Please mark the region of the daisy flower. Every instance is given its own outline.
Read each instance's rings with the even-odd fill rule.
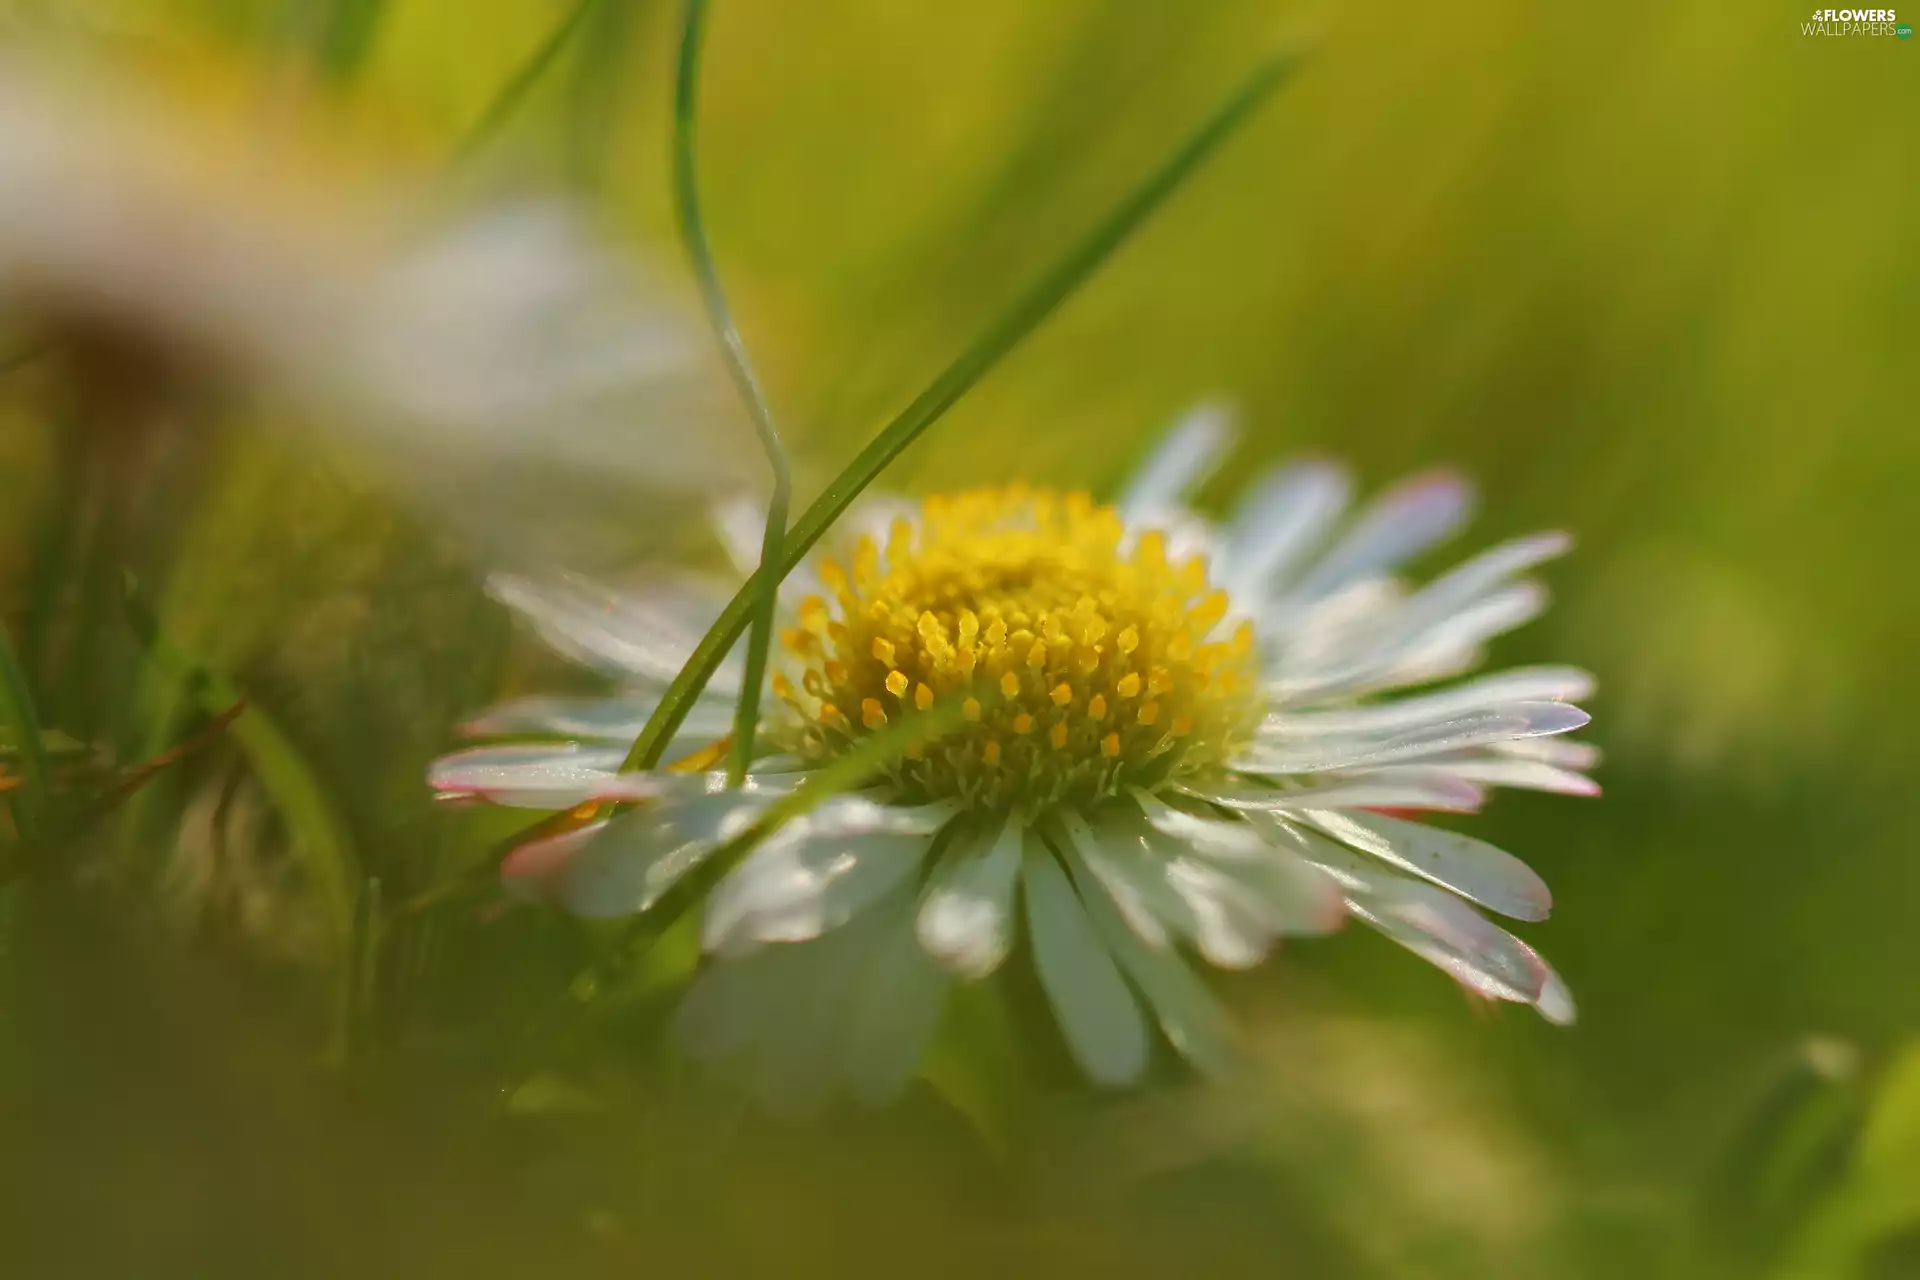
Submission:
[[[0,320],[9,354],[22,345],[60,357],[106,427],[140,426],[183,388],[256,392],[272,408],[361,443],[409,483],[446,498],[449,509],[477,507],[475,486],[507,499],[527,491],[529,473],[630,499],[634,487],[704,495],[743,474],[709,432],[666,431],[712,421],[726,402],[700,327],[643,268],[598,240],[572,208],[548,197],[447,208],[418,173],[411,176],[344,142],[339,124],[262,109],[264,89],[221,97],[202,84],[170,85],[134,72],[95,77],[56,72],[16,54],[0,57]]]
[[[839,1082],[867,1100],[886,1100],[911,1078],[951,982],[986,979],[1023,943],[1075,1060],[1096,1083],[1125,1085],[1147,1069],[1155,1026],[1173,1048],[1210,1074],[1230,1065],[1231,1029],[1193,966],[1251,967],[1283,937],[1327,933],[1349,917],[1377,929],[1482,996],[1531,1005],[1555,1022],[1574,1016],[1567,988],[1542,959],[1479,910],[1533,922],[1548,915],[1549,890],[1525,864],[1485,842],[1398,814],[1472,811],[1495,785],[1592,795],[1593,750],[1558,738],[1589,720],[1572,702],[1592,691],[1590,676],[1568,667],[1528,667],[1446,684],[1477,665],[1484,642],[1538,614],[1546,594],[1525,572],[1567,548],[1564,534],[1539,534],[1499,545],[1416,588],[1393,572],[1465,522],[1472,495],[1457,476],[1429,474],[1394,487],[1348,520],[1350,479],[1334,465],[1307,461],[1260,478],[1224,525],[1201,519],[1182,500],[1228,442],[1223,414],[1208,408],[1175,430],[1116,505],[1022,485],[877,504],[789,581],[766,750],[740,791],[715,773],[617,773],[627,746],[718,602],[687,581],[616,594],[579,581],[497,580],[495,591],[558,648],[629,682],[630,693],[604,700],[531,699],[499,708],[471,726],[479,733],[536,733],[566,741],[474,748],[439,761],[431,778],[441,793],[554,810],[606,799],[643,802],[606,822],[522,848],[503,867],[508,884],[589,917],[644,912],[683,874],[819,768],[908,710],[957,700],[960,727],[886,767],[865,791],[831,798],[758,844],[703,904],[702,937],[709,959],[679,1013],[684,1042],[696,1056],[741,1059],[771,1104],[807,1105]],[[681,732],[680,752],[725,732],[739,675],[720,674]],[[756,554],[752,520],[730,511],[720,524],[744,569]]]

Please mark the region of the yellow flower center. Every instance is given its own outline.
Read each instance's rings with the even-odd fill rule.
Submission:
[[[799,679],[777,674],[774,690],[797,714],[787,745],[809,759],[828,759],[909,708],[927,709],[938,699],[958,699],[964,723],[937,742],[912,751],[891,770],[903,795],[1033,813],[1055,803],[1088,804],[1128,786],[1150,786],[1218,763],[1246,739],[1259,715],[1252,627],[1243,623],[1226,640],[1212,637],[1230,607],[1226,593],[1210,587],[1203,557],[1170,564],[1164,535],[1146,531],[1125,552],[1120,514],[1081,495],[1013,487],[926,498],[919,527],[897,520],[882,550],[870,536],[858,540],[848,565],[824,559],[819,574],[832,599],[812,595],[800,603],[799,624],[781,637]]]

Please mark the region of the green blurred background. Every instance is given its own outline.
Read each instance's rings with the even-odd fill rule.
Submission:
[[[0,1247],[19,1276],[934,1274],[1566,1277],[1920,1275],[1920,1067],[1902,1054],[1920,1026],[1920,812],[1914,805],[1920,446],[1908,395],[1920,322],[1920,50],[1912,40],[1802,37],[1797,5],[1297,5],[717,0],[708,43],[702,173],[720,270],[814,487],[1201,117],[1275,38],[1310,43],[1307,68],[1082,292],[901,460],[886,482],[905,489],[1019,478],[1112,491],[1168,420],[1205,395],[1238,400],[1247,434],[1213,501],[1256,464],[1306,450],[1348,457],[1367,482],[1454,463],[1482,484],[1478,542],[1548,525],[1576,533],[1577,554],[1548,573],[1557,606],[1495,657],[1576,662],[1600,675],[1601,800],[1502,795],[1475,831],[1527,858],[1555,887],[1555,918],[1527,934],[1566,974],[1583,1012],[1573,1030],[1469,1006],[1448,981],[1364,930],[1297,947],[1224,987],[1249,1029],[1250,1069],[1222,1088],[1168,1078],[1141,1095],[1090,1098],[1053,1070],[984,1072],[1001,1096],[969,1117],[930,1087],[887,1114],[837,1113],[807,1127],[763,1122],[659,1053],[647,1007],[547,1044],[534,1017],[581,953],[575,926],[528,911],[393,912],[370,955],[349,946],[310,856],[316,838],[397,904],[482,861],[499,822],[431,810],[420,776],[459,718],[503,693],[571,679],[481,595],[471,558],[373,487],[245,432],[186,460],[166,565],[143,567],[175,641],[241,683],[280,735],[200,759],[129,806],[118,850],[81,890],[8,890]],[[532,0],[79,0],[9,6],[5,23],[145,56],[317,61],[341,97],[377,104],[428,157],[452,145],[571,7]],[[677,5],[604,0],[518,110],[470,182],[579,187],[628,233],[670,252],[665,149]],[[76,736],[165,743],[182,717],[111,628],[49,716]],[[58,441],[50,425],[14,405],[0,443],[0,548],[11,617],[28,607]],[[530,1052],[551,1061],[513,1098],[497,1097],[497,1065]],[[276,751],[298,763],[277,791],[256,775]],[[269,803],[290,788],[307,799],[305,827]]]

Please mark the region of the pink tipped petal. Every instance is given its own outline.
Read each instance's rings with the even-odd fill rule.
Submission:
[[[618,772],[624,753],[614,749],[587,748],[570,743],[476,748],[440,758],[429,767],[428,784],[442,795],[479,797],[506,807],[559,810],[591,801],[633,801],[659,795],[663,784],[656,775]]]
[[[1505,756],[1538,761],[1570,770],[1591,770],[1601,762],[1603,752],[1593,744],[1562,739],[1525,739],[1493,744],[1490,749]]]
[[[547,900],[553,896],[571,861],[607,824],[602,820],[556,836],[530,842],[515,849],[502,861],[499,871],[503,886],[515,896],[527,900]]]
[[[1598,796],[1601,792],[1599,785],[1586,775],[1537,761],[1490,757],[1454,760],[1379,772],[1438,773],[1490,787],[1507,787],[1584,797]]]

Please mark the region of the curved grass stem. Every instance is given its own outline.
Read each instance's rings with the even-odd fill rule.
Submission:
[[[1004,311],[913,401],[883,429],[792,525],[779,558],[763,555],[762,565],[723,610],[663,696],[623,763],[628,770],[655,766],[695,700],[760,605],[876,476],[1023,340],[1102,265],[1254,111],[1297,65],[1292,53],[1274,53],[1265,58],[1191,135],[1079,242]],[[701,8],[701,0],[690,0],[690,9]]]
[[[780,581],[786,574],[774,568],[781,565],[791,493],[790,467],[767,401],[721,287],[702,215],[698,191],[697,136],[699,73],[708,0],[687,0],[677,66],[674,106],[673,181],[676,213],[683,244],[695,272],[704,304],[726,360],[729,373],[747,407],[772,472],[772,489],[763,536],[759,571],[751,578],[750,629],[741,691],[736,710],[728,774],[731,785],[739,786],[751,762]]]

